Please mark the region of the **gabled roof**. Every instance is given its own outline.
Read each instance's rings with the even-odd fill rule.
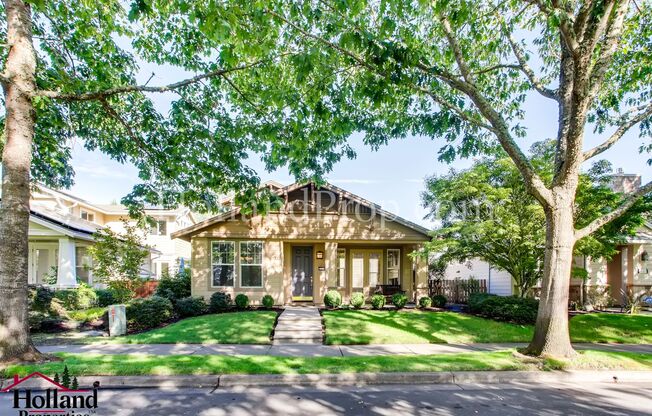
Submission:
[[[301,183],[297,182],[290,185],[275,189],[276,182],[269,188],[278,195],[281,196],[301,188],[311,185],[315,186],[319,189],[323,189],[331,191],[343,197],[367,207],[374,209],[380,216],[390,218],[394,221],[422,234],[430,238],[430,230],[408,220],[382,209],[380,205],[376,204],[350,192],[326,182],[318,186],[313,182]],[[190,235],[198,231],[231,218],[235,215],[239,214],[240,210],[238,206],[227,211],[212,217],[186,228],[177,231],[171,234],[171,238],[176,238],[189,239]],[[265,186],[269,185],[266,181]]]

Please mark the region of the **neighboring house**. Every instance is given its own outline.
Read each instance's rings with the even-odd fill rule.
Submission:
[[[427,229],[385,211],[375,204],[330,184],[319,187],[312,183],[284,186],[271,182],[264,184],[286,201],[281,210],[261,215],[245,216],[238,207],[172,234],[172,238],[180,238],[192,243],[192,295],[208,298],[217,291],[227,292],[233,296],[243,292],[256,305],[266,293],[274,297],[276,305],[303,301],[321,304],[328,289],[339,290],[346,303],[352,292],[362,292],[369,298],[380,285],[404,289],[410,300],[416,300],[418,296],[427,295],[427,266],[425,260],[413,260],[409,254],[423,245],[429,238]]]
[[[128,212],[123,205],[106,205],[94,204],[69,194],[39,185],[32,193],[30,204],[31,213],[29,235],[29,281],[33,284],[41,284],[55,276],[58,287],[70,287],[76,285],[77,279],[92,285],[91,259],[86,248],[94,243],[93,235],[99,228],[108,227],[118,233],[125,228],[123,220],[129,221]],[[170,233],[193,224],[194,218],[187,208],[168,210],[149,206],[144,212],[157,222],[143,237],[144,244],[150,247],[150,255],[143,265],[141,272],[142,277],[160,277],[163,271],[167,269],[174,271],[182,257],[186,262],[190,260],[190,244],[184,241],[171,239]]]
[[[646,223],[637,232],[635,236],[627,238],[625,243],[617,248],[618,252],[611,260],[599,259],[594,260],[588,257],[577,256],[574,260],[574,267],[583,268],[587,270],[589,276],[586,282],[586,289],[593,287],[597,289],[607,290],[617,305],[623,305],[626,300],[626,292],[631,291],[638,293],[652,288],[652,224]],[[491,267],[489,263],[476,259],[463,263],[450,263],[445,272],[445,279],[467,279],[471,277],[487,280],[488,292],[500,295],[510,295],[514,293],[512,280],[509,274]],[[628,193],[634,191],[641,186],[641,176],[636,174],[625,174],[621,169],[612,178],[611,188],[618,192]],[[571,279],[570,288],[570,300],[579,300],[582,296],[582,279]]]

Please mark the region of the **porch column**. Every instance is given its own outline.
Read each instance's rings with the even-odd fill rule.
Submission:
[[[622,273],[621,280],[621,292],[619,298],[621,305],[624,305],[626,302],[626,297],[628,289],[629,271],[629,248],[626,246],[624,246],[621,252],[621,267]]]
[[[338,275],[337,277],[338,269],[338,259],[337,255],[338,243],[336,242],[325,242],[325,252],[324,256],[325,260],[325,273],[324,280],[322,284],[322,293],[320,293],[320,302],[322,301],[325,294],[329,287],[329,286],[333,286],[337,287]]]
[[[66,237],[59,238],[58,259],[57,282],[56,287],[77,287],[76,275],[75,242]]]

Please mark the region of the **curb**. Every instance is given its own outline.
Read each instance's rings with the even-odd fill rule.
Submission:
[[[252,375],[237,374],[182,376],[88,376],[78,377],[80,388],[92,386],[95,381],[99,381],[101,388],[116,389],[147,388],[209,388],[213,389],[235,387],[260,387],[327,386],[353,386],[403,384],[485,384],[534,383],[580,383],[584,382],[603,383],[652,382],[652,371],[631,371],[605,370],[601,371],[472,371],[447,372],[375,373],[307,374],[274,374]],[[30,379],[23,383],[23,387],[36,388],[44,388],[51,387],[39,379]],[[13,380],[2,380],[0,386],[9,385]]]

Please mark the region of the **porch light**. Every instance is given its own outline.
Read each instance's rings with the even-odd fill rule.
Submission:
[[[319,259],[323,259],[324,254],[323,251],[317,251],[316,254],[316,258]]]

